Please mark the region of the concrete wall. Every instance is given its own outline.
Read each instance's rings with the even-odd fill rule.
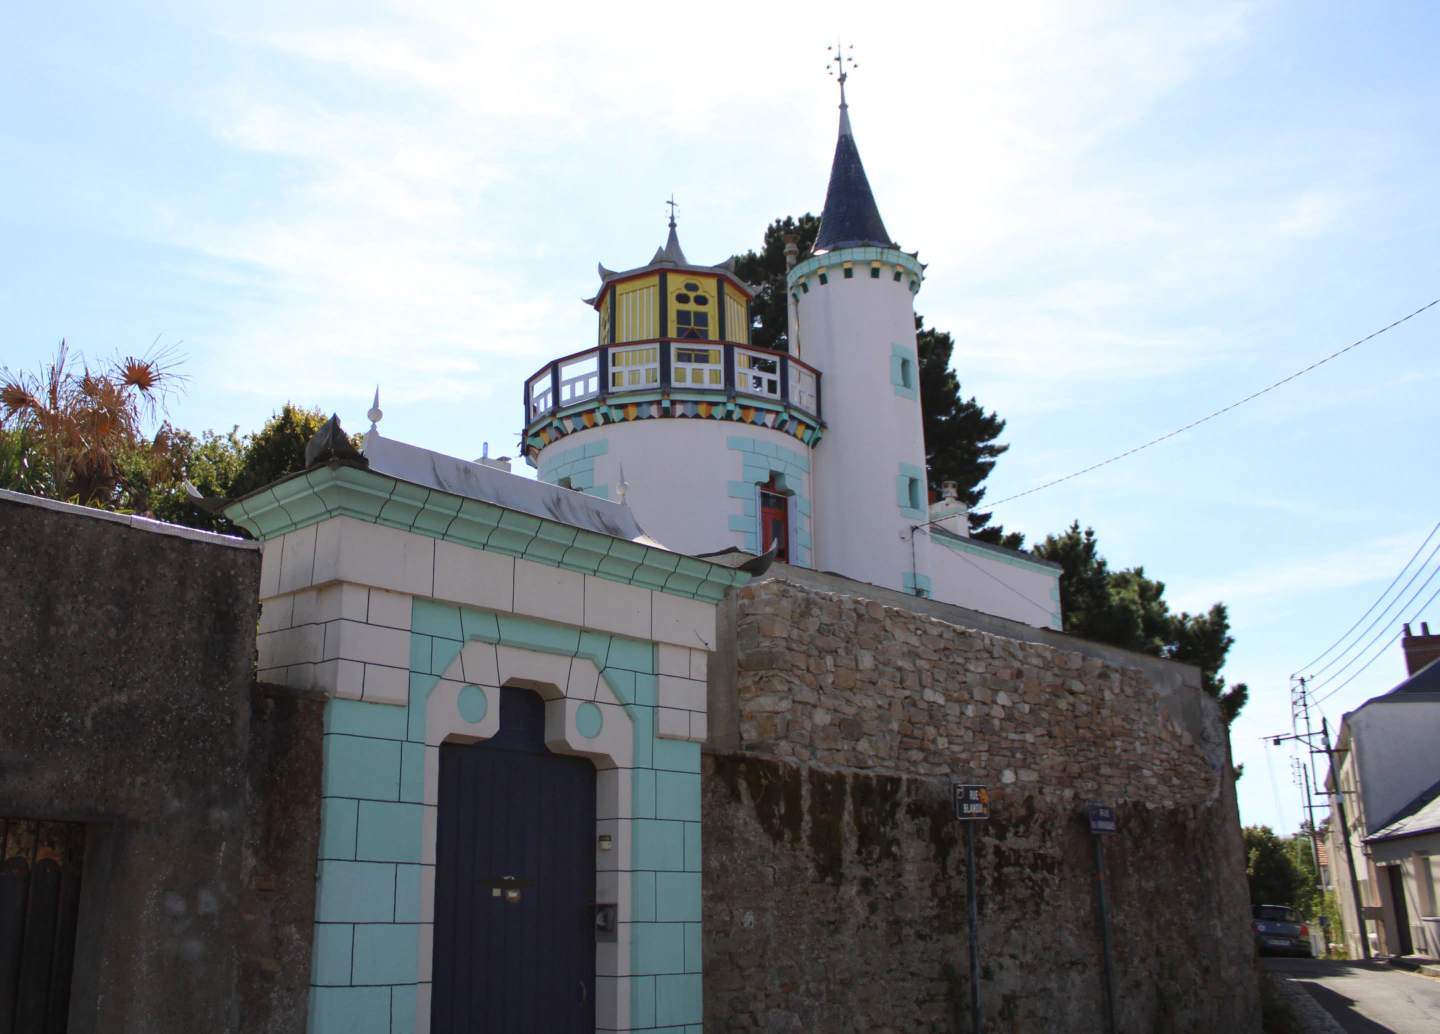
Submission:
[[[733,546],[759,553],[769,546],[759,544],[758,485],[778,473],[790,498],[791,558],[804,567],[810,564],[812,537],[810,486],[811,449],[790,434],[729,420],[661,418],[608,425],[570,434],[539,452],[538,479],[553,484],[569,476],[573,487],[614,500],[622,469],[630,490],[625,500],[648,535],[667,547],[690,555],[717,551]]]
[[[967,1031],[969,990],[963,847],[948,795],[952,781],[988,783],[993,818],[976,830],[983,959],[981,987],[987,1030],[1085,1032],[1103,1029],[1102,971],[1092,842],[1081,815],[1093,799],[1118,806],[1120,832],[1106,841],[1121,1030],[1254,1032],[1259,1029],[1243,852],[1226,735],[1217,707],[1193,682],[1195,670],[1089,643],[1089,654],[1034,641],[1070,637],[1030,628],[1028,642],[942,622],[912,610],[774,580],[739,588],[730,618],[723,616],[711,672],[723,673],[734,655],[736,678],[711,677],[712,743],[705,770],[706,1031]],[[727,729],[716,710],[730,710],[735,723]]]
[[[319,812],[320,704],[284,690],[266,690],[253,684],[260,556],[247,542],[6,494],[0,498],[0,643],[0,815],[85,822],[87,839],[70,1022],[71,1032],[303,1031]]]

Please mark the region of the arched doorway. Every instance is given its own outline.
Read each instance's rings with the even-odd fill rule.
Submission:
[[[552,753],[545,745],[545,703],[538,694],[517,687],[500,690],[500,728],[494,738],[471,744],[446,743],[440,746],[431,1016],[432,1034],[591,1034],[595,1028],[595,962],[594,905],[596,832],[596,769],[587,759]]]

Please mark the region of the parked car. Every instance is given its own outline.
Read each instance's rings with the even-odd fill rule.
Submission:
[[[1309,928],[1300,912],[1288,906],[1268,905],[1257,905],[1252,908],[1254,941],[1257,952],[1261,954],[1276,953],[1314,957]]]

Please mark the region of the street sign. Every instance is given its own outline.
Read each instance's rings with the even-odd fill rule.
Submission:
[[[987,784],[953,784],[955,816],[957,820],[968,821],[985,820],[989,819],[989,802]]]
[[[1117,830],[1115,810],[1113,806],[1099,803],[1089,803],[1088,811],[1090,830],[1092,834],[1115,834]]]

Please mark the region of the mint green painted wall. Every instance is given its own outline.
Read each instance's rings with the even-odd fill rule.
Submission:
[[[634,723],[631,915],[621,918],[632,926],[631,1029],[635,1031],[701,1034],[700,745],[655,737],[656,655],[654,643],[580,630],[526,618],[416,599],[412,609],[410,697],[407,707],[336,699],[327,704],[319,895],[312,981],[311,1034],[399,1034],[413,1030],[418,970],[426,705],[430,694],[467,639],[591,659]]]

